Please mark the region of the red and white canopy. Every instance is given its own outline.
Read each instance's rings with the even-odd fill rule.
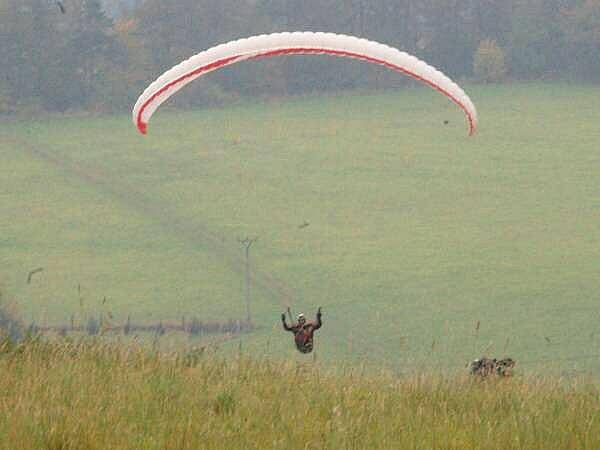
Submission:
[[[428,85],[443,94],[460,107],[465,112],[471,136],[477,128],[477,113],[474,105],[465,92],[454,82],[440,71],[411,55],[383,44],[355,37],[330,33],[296,32],[292,33],[285,32],[250,37],[219,45],[197,54],[168,70],[146,88],[137,101],[132,111],[133,121],[141,133],[145,134],[149,120],[158,107],[171,96],[191,81],[210,72],[244,60],[283,55],[295,55],[320,54],[357,59],[384,66],[412,77]]]

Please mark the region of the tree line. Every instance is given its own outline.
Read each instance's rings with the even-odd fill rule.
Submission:
[[[213,45],[241,37],[279,31],[326,31],[349,34],[379,41],[416,55],[455,78],[491,82],[516,80],[567,79],[600,83],[600,0],[214,0],[62,0],[0,0],[0,113],[83,110],[112,111],[129,109],[145,86],[166,69],[186,58]],[[242,64],[219,72],[187,87],[187,95],[176,97],[180,106],[222,104],[244,96],[291,95],[323,90],[396,87],[410,81],[379,68],[357,62],[318,57],[299,57],[295,56]]]

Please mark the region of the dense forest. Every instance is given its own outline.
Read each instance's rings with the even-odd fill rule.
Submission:
[[[278,31],[326,31],[350,34],[386,43],[424,59],[454,78],[485,82],[566,79],[585,82],[600,82],[600,0],[180,0],[174,1],[152,0],[0,0],[0,114],[87,110],[111,111],[128,109],[146,84],[175,63],[215,44],[240,37]],[[321,90],[394,87],[410,81],[381,69],[357,62],[314,57],[283,57],[258,63],[250,62],[212,75],[188,88],[188,95],[177,97],[181,107],[197,104],[222,104],[243,96],[299,94]]]

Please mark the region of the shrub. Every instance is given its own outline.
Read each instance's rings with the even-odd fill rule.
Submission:
[[[14,105],[11,104],[11,101],[8,95],[4,93],[0,89],[0,115],[5,114],[10,114],[15,112],[14,109]]]
[[[505,51],[497,44],[495,40],[485,39],[480,44],[474,55],[474,73],[477,79],[486,83],[502,81],[506,75],[506,58]]]
[[[22,339],[23,335],[23,324],[17,316],[13,307],[9,304],[5,302],[0,291],[0,336],[7,337],[13,341],[18,341]]]
[[[202,333],[203,329],[203,325],[201,321],[197,318],[193,317],[191,321],[188,325],[188,332],[193,335],[198,335]]]
[[[90,316],[87,321],[85,329],[88,335],[93,336],[97,335],[99,333],[100,329],[100,321],[93,316]]]

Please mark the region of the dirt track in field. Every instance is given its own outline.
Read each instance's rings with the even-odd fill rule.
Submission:
[[[22,139],[11,137],[16,147],[32,157],[39,160],[70,177],[92,186],[102,195],[109,197],[132,210],[142,214],[149,220],[158,225],[167,233],[195,246],[200,247],[218,257],[230,269],[241,276],[245,274],[245,261],[240,255],[240,248],[227,245],[225,239],[213,233],[205,226],[196,222],[190,223],[179,217],[176,210],[167,204],[157,201],[140,191],[134,186],[123,180],[116,180],[102,168],[84,165],[58,157],[27,142]],[[272,299],[278,301],[281,306],[289,306],[294,300],[291,289],[282,281],[277,279],[254,263],[251,273],[251,281]]]

